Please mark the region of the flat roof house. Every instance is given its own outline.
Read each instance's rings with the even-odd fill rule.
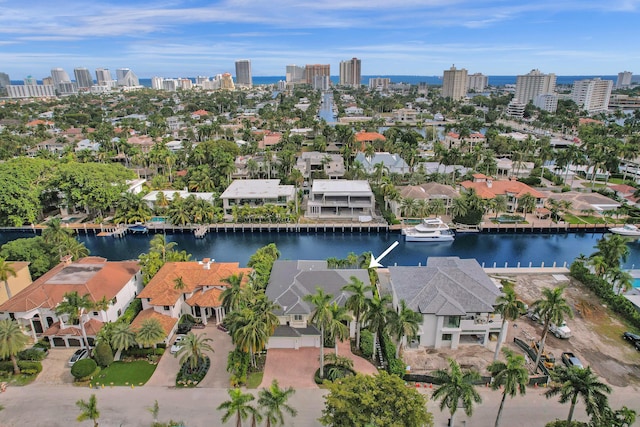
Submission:
[[[228,217],[233,216],[233,207],[247,205],[251,207],[257,207],[269,204],[286,207],[290,201],[295,201],[296,194],[294,185],[280,185],[280,179],[247,179],[245,180],[234,180],[220,196],[223,202],[223,206],[224,214]]]
[[[314,180],[308,197],[307,208],[305,216],[312,218],[343,218],[356,220],[362,217],[373,217],[375,214],[375,198],[367,180],[331,180],[317,179]]]
[[[331,303],[335,302],[342,307],[351,294],[342,290],[344,286],[351,282],[352,275],[364,283],[369,284],[370,280],[366,269],[329,269],[326,260],[299,260],[287,261],[279,260],[274,263],[269,281],[265,293],[268,299],[280,307],[274,312],[278,317],[280,324],[268,342],[267,348],[283,348],[320,347],[320,333],[309,322],[315,307],[304,300],[305,295],[315,294],[318,287],[322,288],[324,292],[333,296]],[[355,325],[351,322],[351,335],[355,334]]]
[[[81,326],[67,324],[68,319],[67,315],[58,316],[55,312],[57,307],[64,299],[64,294],[76,292],[81,296],[88,295],[91,302],[97,302],[104,298],[111,303],[106,311],[94,311],[86,313],[82,316],[90,346],[105,322],[111,322],[118,319],[142,287],[142,275],[137,261],[111,261],[98,257],[86,257],[77,261],[65,260],[53,268],[0,306],[0,318],[11,318],[20,322],[35,340],[41,337],[48,339],[53,347],[83,347]]]
[[[464,344],[482,344],[486,346],[491,339],[497,339],[501,328],[502,318],[493,312],[496,300],[501,294],[501,290],[485,272],[475,259],[461,259],[457,257],[428,257],[426,266],[410,267],[388,267],[388,273],[384,273],[381,282],[387,282],[392,294],[394,307],[398,307],[400,301],[404,300],[409,308],[423,315],[423,322],[419,329],[414,345],[433,348],[455,348]]]

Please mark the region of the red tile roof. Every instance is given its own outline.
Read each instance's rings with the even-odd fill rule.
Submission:
[[[362,132],[357,132],[355,135],[356,141],[361,142],[372,142],[376,140],[381,140],[386,141],[386,138],[381,134],[377,132],[372,132],[360,131]]]
[[[480,197],[486,199],[492,199],[499,195],[512,195],[519,198],[526,194],[530,194],[537,198],[542,198],[546,197],[542,193],[519,181],[515,180],[493,180],[490,187],[486,180],[476,181],[465,181],[461,183],[461,186],[466,189],[474,188]],[[473,178],[477,179],[476,174]],[[491,180],[491,178],[487,178],[487,180]]]
[[[162,326],[165,333],[168,336],[173,329],[175,325],[179,319],[175,318],[156,312],[153,308],[149,308],[140,312],[136,317],[131,324],[131,331],[137,331],[141,327],[143,322],[148,319],[157,319]]]
[[[48,336],[75,336],[82,337],[82,331],[79,325],[70,325],[66,327],[61,329],[60,322],[55,322],[57,323],[52,324],[48,329],[44,331],[43,335]],[[89,319],[84,325],[87,336],[96,336],[98,332],[102,329],[104,323],[96,319]]]
[[[108,262],[105,258],[95,257],[87,257],[69,264],[63,262],[59,264],[0,306],[0,311],[13,313],[24,312],[40,307],[54,309],[63,299],[65,293],[77,291],[80,296],[88,294],[91,301],[97,301],[103,298],[110,300],[130,281],[132,277],[141,271],[137,261],[126,261]]]

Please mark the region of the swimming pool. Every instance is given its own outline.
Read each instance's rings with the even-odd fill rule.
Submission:
[[[75,223],[79,222],[84,218],[82,217],[77,217],[71,216],[73,217],[67,217],[61,220],[62,223]]]
[[[153,216],[152,218],[151,216],[150,222],[155,223],[163,223],[167,222],[166,219],[166,217],[162,216]]]
[[[633,287],[636,288],[640,288],[640,278],[634,278],[632,284]]]

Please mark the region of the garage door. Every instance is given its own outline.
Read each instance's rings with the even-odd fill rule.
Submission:
[[[300,347],[314,347],[319,348],[320,341],[320,337],[316,335],[303,335],[300,340]]]
[[[295,337],[270,337],[267,347],[268,349],[273,348],[296,349],[296,341],[299,339]]]

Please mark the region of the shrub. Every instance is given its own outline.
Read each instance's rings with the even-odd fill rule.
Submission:
[[[131,323],[142,309],[142,303],[141,299],[135,298],[130,304],[127,308],[123,314],[118,320],[127,324],[131,324]]]
[[[384,358],[387,363],[387,371],[390,373],[402,376],[405,372],[406,366],[403,361],[395,357],[396,347],[387,333],[383,333],[381,339],[381,347],[384,357]]]
[[[46,352],[32,348],[31,348],[19,352],[17,356],[21,360],[35,361],[39,361],[43,360],[46,356]]]
[[[236,349],[229,353],[227,363],[227,372],[231,373],[230,382],[233,387],[246,384],[250,361],[250,355],[247,353],[237,349]]]
[[[122,354],[125,357],[132,357],[145,358],[149,356],[154,355],[160,356],[164,354],[165,350],[164,348],[143,348],[133,347],[123,351]]]
[[[49,349],[51,348],[51,343],[47,340],[38,340],[33,346],[33,347],[37,347]]]
[[[360,337],[360,349],[362,353],[365,358],[370,358],[373,354],[373,336],[371,332],[367,330],[361,330]]]
[[[545,427],[586,427],[589,425],[586,423],[577,421],[573,421],[569,422],[565,420],[555,420],[557,421],[550,422],[546,424],[545,423]]]
[[[191,370],[188,362],[182,365],[178,374],[176,378],[176,385],[179,387],[195,387],[204,377],[207,373],[210,367],[211,362],[209,356],[205,356],[200,358],[199,362],[196,368]]]
[[[96,371],[97,366],[96,362],[92,359],[81,359],[73,364],[71,369],[71,373],[74,377],[77,380],[88,377]]]
[[[25,370],[30,371],[34,371],[38,373],[42,371],[42,365],[40,361],[36,361],[18,360],[18,365],[21,371]],[[13,365],[11,361],[0,361],[0,372],[6,373],[10,374],[13,373]]]
[[[99,366],[102,368],[107,367],[113,362],[113,351],[110,345],[106,342],[101,341],[97,345],[94,352],[94,357],[97,364]]]

